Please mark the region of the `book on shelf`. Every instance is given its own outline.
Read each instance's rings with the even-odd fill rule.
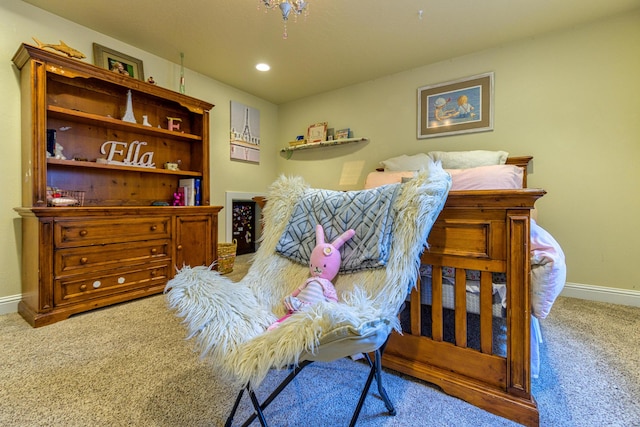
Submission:
[[[202,201],[201,192],[201,179],[195,177],[194,182],[194,205],[196,206],[200,206]]]
[[[184,190],[184,206],[193,206],[195,198],[195,183],[193,178],[179,179],[179,187],[182,187]]]
[[[179,187],[184,189],[185,202],[185,206],[201,206],[201,179],[197,178],[185,178],[179,180]]]

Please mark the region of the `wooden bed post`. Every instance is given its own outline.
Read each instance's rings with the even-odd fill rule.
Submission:
[[[530,257],[529,237],[530,233],[530,216],[528,211],[521,211],[507,210],[508,235],[509,248],[522,248],[522,250],[511,250],[507,252],[507,264],[508,292],[507,313],[508,364],[507,369],[509,393],[526,398],[531,397],[530,362]]]

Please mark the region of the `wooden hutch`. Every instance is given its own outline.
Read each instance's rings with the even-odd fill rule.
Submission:
[[[209,265],[217,260],[217,217],[221,207],[209,205],[209,114],[212,104],[49,51],[22,43],[12,60],[21,72],[22,114],[22,207],[14,209],[22,216],[22,297],[18,312],[34,327],[46,325],[88,310],[162,292],[167,281],[182,265]],[[180,180],[191,178],[201,181],[200,206],[173,206],[172,201]],[[60,194],[78,202],[76,206],[50,206]],[[54,155],[53,135],[63,152]],[[178,163],[178,170],[164,169],[165,163]],[[180,126],[168,129],[168,117]]]

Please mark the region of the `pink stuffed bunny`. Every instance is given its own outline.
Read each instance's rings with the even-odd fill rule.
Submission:
[[[288,311],[287,315],[279,319],[267,329],[270,330],[277,328],[280,324],[295,312],[305,310],[314,304],[321,301],[331,301],[338,302],[337,293],[332,282],[339,270],[341,261],[341,257],[338,249],[356,233],[353,229],[347,230],[332,243],[325,243],[325,238],[323,229],[321,225],[316,225],[316,245],[313,250],[310,257],[310,272],[311,276],[298,288],[290,295],[286,297],[283,302]]]

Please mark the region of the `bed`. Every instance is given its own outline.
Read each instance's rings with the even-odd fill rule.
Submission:
[[[538,344],[541,339],[537,320],[546,317],[566,278],[564,255],[556,241],[531,218],[535,202],[545,194],[544,190],[526,188],[527,167],[532,157],[507,157],[505,152],[499,152],[501,157],[494,163],[468,164],[463,162],[451,170],[453,185],[444,207],[429,236],[428,248],[422,255],[419,280],[407,300],[401,315],[403,334],[392,334],[383,358],[383,366],[437,385],[445,392],[495,414],[528,426],[539,426],[539,412],[531,390],[531,378],[536,376],[539,368]],[[405,158],[400,163],[369,174],[365,188],[411,178],[412,159]],[[495,182],[490,178],[477,179],[480,171],[497,169],[494,164],[510,172]]]

